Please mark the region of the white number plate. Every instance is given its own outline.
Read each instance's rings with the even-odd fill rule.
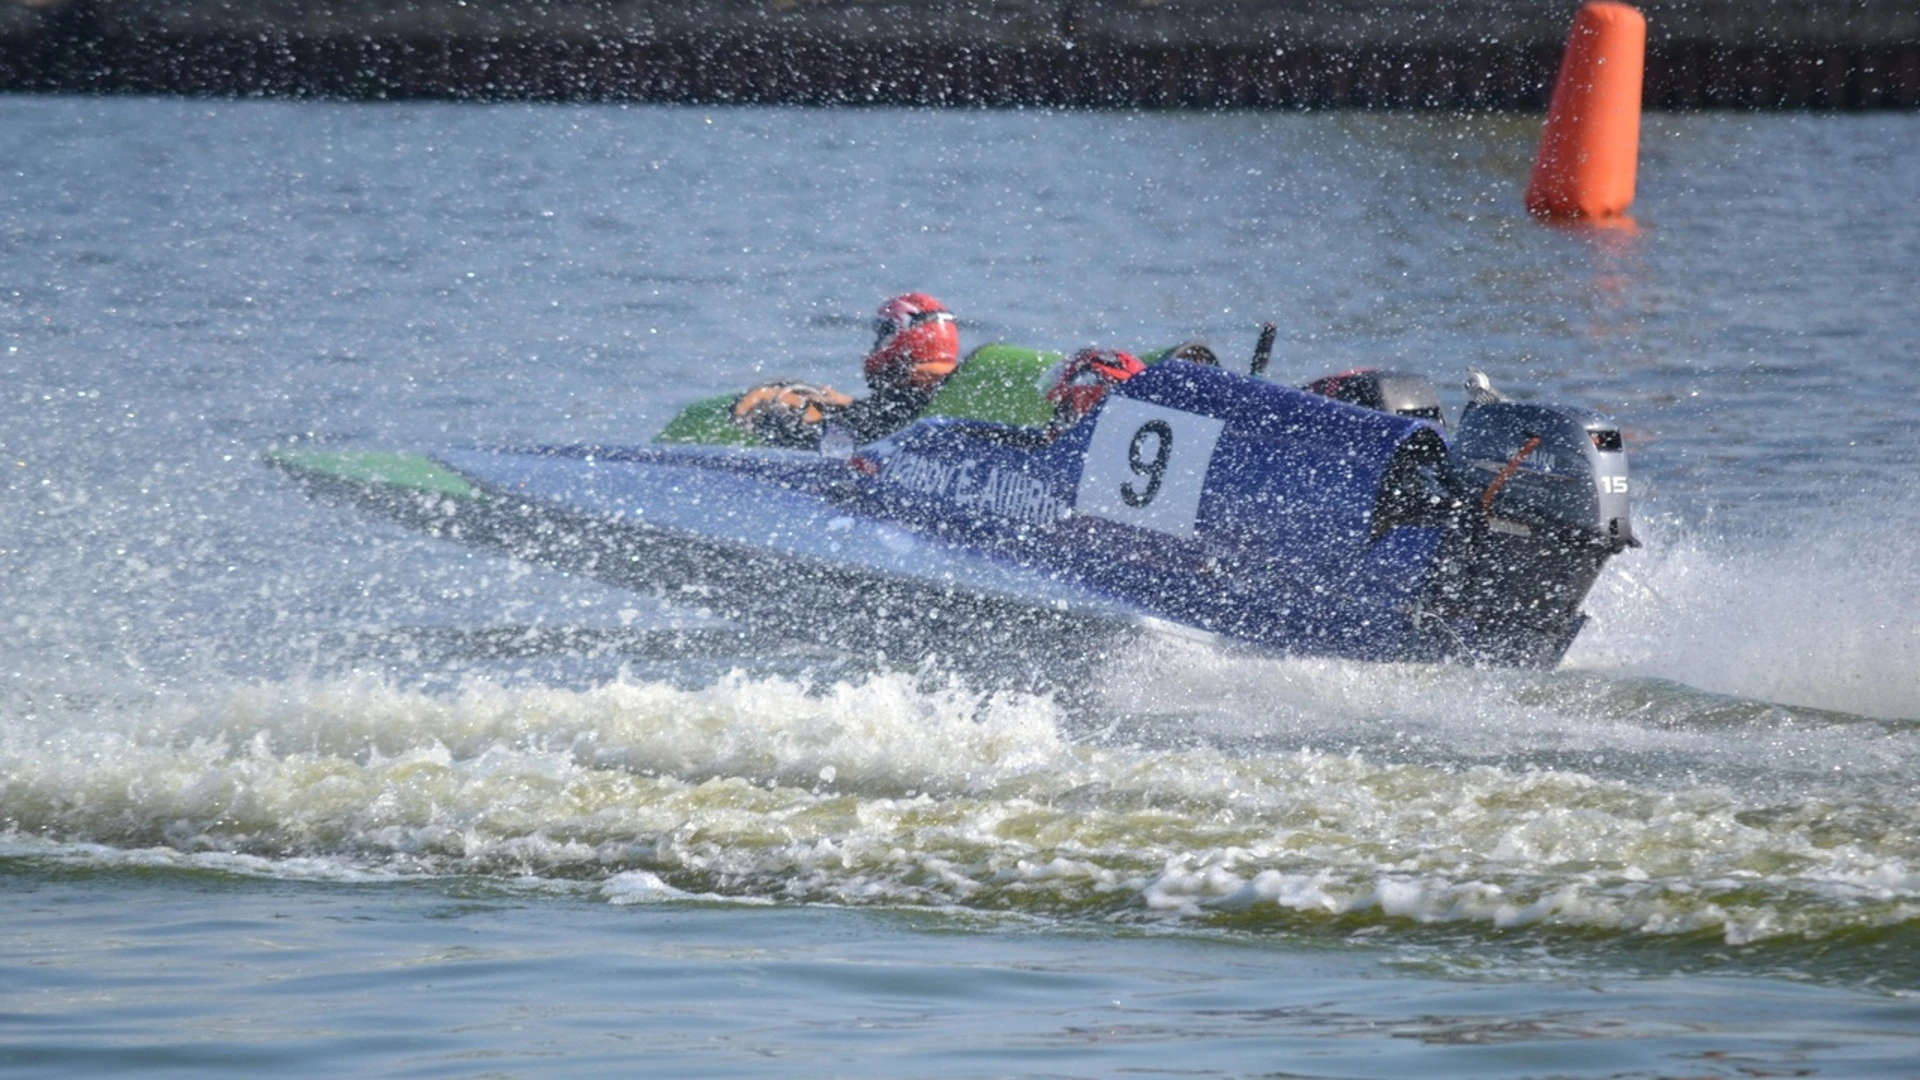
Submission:
[[[1111,396],[1096,417],[1097,426],[1090,439],[1075,502],[1077,512],[1188,538],[1194,537],[1201,492],[1224,421],[1118,396]]]

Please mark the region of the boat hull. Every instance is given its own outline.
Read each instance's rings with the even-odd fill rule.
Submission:
[[[1055,438],[1023,426],[949,416],[931,418],[844,456],[741,446],[567,446],[449,450],[408,457],[282,451],[272,461],[313,488],[428,534],[676,599],[692,599],[715,614],[899,663],[938,658],[1021,658],[1036,670],[1129,648],[1137,633],[1180,633],[1279,652],[1389,661],[1480,660],[1533,667],[1556,664],[1582,625],[1577,607],[1609,551],[1543,526],[1524,539],[1488,529],[1467,512],[1436,426],[1192,364],[1169,363],[1134,378],[1087,420]]]

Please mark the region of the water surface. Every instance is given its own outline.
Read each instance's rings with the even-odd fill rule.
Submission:
[[[0,1069],[39,1074],[183,1073],[1016,1075],[1585,1076],[1910,1075],[1920,909],[1920,581],[1906,539],[1920,522],[1914,447],[1920,130],[1911,116],[1649,116],[1633,230],[1540,228],[1518,206],[1537,127],[1527,117],[1285,113],[1177,114],[405,105],[0,98],[0,573],[0,908]],[[1362,363],[1424,369],[1451,391],[1469,365],[1518,395],[1614,412],[1629,438],[1644,548],[1615,561],[1587,605],[1595,619],[1559,672],[1522,673],[1258,657],[1169,640],[1112,661],[1075,695],[1034,695],[929,658],[878,671],[811,644],[741,645],[712,630],[696,595],[637,595],[444,545],[307,500],[257,461],[274,444],[410,449],[492,440],[642,440],[683,402],[776,374],[853,385],[870,307],[904,288],[931,290],[961,314],[964,341],[1157,346],[1203,336],[1235,363],[1267,318],[1282,327],[1273,374],[1292,383]]]

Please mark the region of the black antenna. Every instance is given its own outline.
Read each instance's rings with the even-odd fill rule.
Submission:
[[[1261,331],[1251,362],[1250,373],[1255,376],[1262,375],[1267,368],[1277,331],[1275,323],[1270,322],[1262,324]]]

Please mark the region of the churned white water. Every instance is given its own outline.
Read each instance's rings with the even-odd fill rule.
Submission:
[[[1863,722],[1799,721],[1772,708],[1729,717],[1722,701],[1662,686],[1599,690],[1587,678],[1368,668],[1324,662],[1200,661],[1207,681],[1251,682],[1274,710],[1256,725],[1229,726],[1232,704],[1221,699],[1165,746],[1165,722],[1143,721],[1123,738],[1073,740],[1048,699],[924,689],[909,675],[882,675],[817,691],[786,679],[732,675],[695,690],[621,679],[583,690],[473,684],[456,693],[421,693],[372,682],[270,683],[134,711],[77,730],[67,715],[11,725],[4,762],[10,827],[74,858],[73,843],[176,852],[186,865],[229,865],[230,856],[337,866],[339,874],[471,875],[593,883],[624,902],[635,887],[750,901],[955,907],[1143,922],[1362,917],[1509,927],[1539,924],[1634,934],[1713,933],[1731,943],[1901,925],[1920,912],[1919,821],[1909,799],[1916,740]],[[1606,716],[1596,693],[1616,710],[1635,697],[1652,723]]]

